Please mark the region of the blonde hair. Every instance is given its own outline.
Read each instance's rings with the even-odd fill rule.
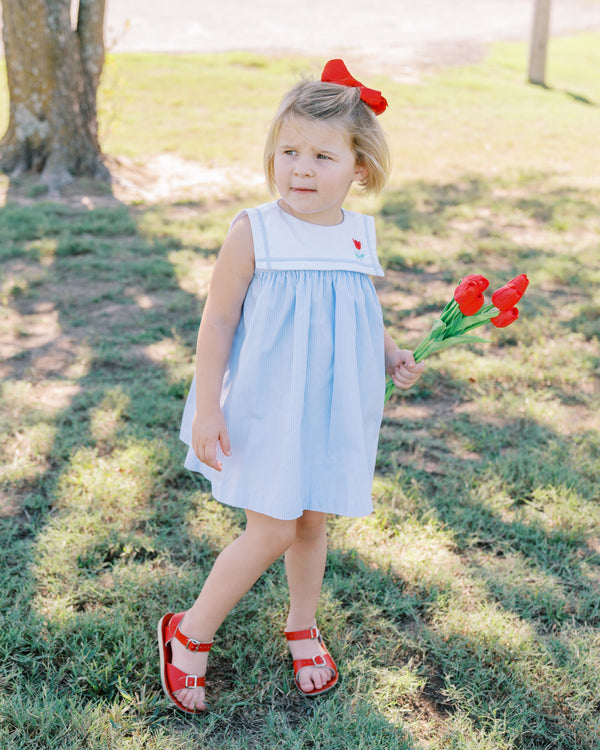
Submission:
[[[296,118],[303,118],[314,121],[318,121],[343,130],[347,134],[358,166],[363,166],[367,168],[366,176],[359,182],[365,193],[375,193],[380,191],[386,183],[391,167],[390,153],[385,135],[374,112],[360,98],[360,90],[355,87],[348,87],[338,84],[307,80],[297,84],[284,96],[270,127],[265,147],[263,162],[268,187],[272,194],[276,192],[274,169],[274,159],[277,141],[282,126]]]

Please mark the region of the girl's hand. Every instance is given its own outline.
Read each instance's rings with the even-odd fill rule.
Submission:
[[[424,370],[424,362],[416,363],[412,352],[408,350],[402,350],[396,348],[386,355],[386,372],[392,379],[396,387],[403,389],[407,389],[413,386],[420,378]]]
[[[225,420],[221,409],[217,409],[213,412],[196,412],[192,427],[192,447],[199,460],[218,471],[222,471],[222,464],[217,459],[217,444],[220,443],[222,452],[227,456],[231,456],[231,446]]]

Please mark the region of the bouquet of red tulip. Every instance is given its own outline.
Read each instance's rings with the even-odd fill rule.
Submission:
[[[433,353],[461,343],[489,343],[489,339],[468,334],[474,329],[490,322],[497,328],[503,328],[517,320],[519,313],[516,305],[527,289],[529,282],[526,274],[521,274],[493,293],[491,304],[485,304],[483,293],[489,285],[489,281],[482,275],[470,274],[460,281],[454,292],[453,298],[445,307],[440,317],[435,320],[429,333],[413,352],[416,363]],[[388,377],[385,395],[386,403],[394,389],[393,381]]]

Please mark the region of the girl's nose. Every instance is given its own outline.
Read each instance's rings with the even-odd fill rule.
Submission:
[[[300,156],[297,160],[294,165],[294,171],[296,175],[300,176],[311,175],[313,170],[310,158]]]

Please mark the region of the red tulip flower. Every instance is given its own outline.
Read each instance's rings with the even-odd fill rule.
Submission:
[[[507,311],[514,307],[521,298],[525,292],[529,283],[527,276],[525,274],[521,274],[493,293],[492,298],[492,304],[502,311]]]
[[[506,327],[515,321],[519,316],[519,312],[516,307],[512,307],[503,311],[501,308],[500,314],[490,319],[490,321],[494,326],[498,328],[502,328]]]
[[[483,294],[473,285],[463,285],[461,284],[455,291],[454,297],[462,313],[467,316],[473,315],[479,311],[485,302]]]
[[[492,296],[492,302],[495,307],[502,311],[506,311],[512,309],[519,300],[520,296],[518,291],[514,288],[507,285],[497,290],[496,290]]]
[[[483,276],[474,274],[470,274],[463,278],[455,290],[454,297],[462,314],[468,316],[473,315],[479,311],[485,302],[483,292],[489,285],[489,281]]]
[[[481,292],[485,291],[489,287],[489,280],[482,275],[478,274],[469,274],[462,279],[459,285],[466,283],[475,285]]]
[[[512,280],[508,284],[516,288],[519,292],[522,297],[529,284],[528,278],[525,274],[521,274]]]

